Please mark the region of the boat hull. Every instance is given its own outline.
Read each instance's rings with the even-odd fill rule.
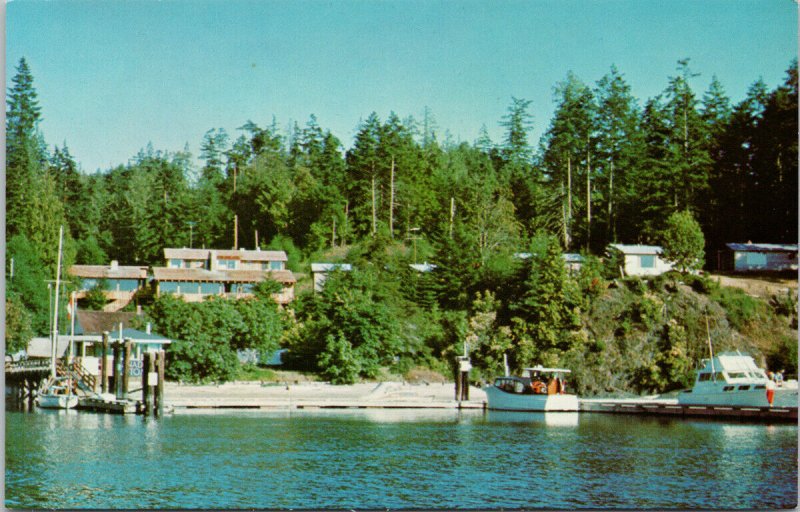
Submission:
[[[484,388],[487,398],[487,408],[492,410],[515,411],[537,412],[550,411],[554,412],[558,411],[575,412],[579,410],[579,405],[577,396],[568,394],[517,394],[504,391],[492,385]]]
[[[769,407],[766,391],[762,389],[755,389],[746,391],[727,392],[721,391],[707,391],[699,392],[695,390],[688,392],[682,392],[678,397],[678,404],[683,405],[732,406],[747,407]],[[783,389],[779,388],[775,390],[772,407],[798,407],[798,389]]]
[[[72,409],[78,405],[78,397],[75,395],[62,395],[42,394],[37,397],[36,402],[39,407],[45,409]]]

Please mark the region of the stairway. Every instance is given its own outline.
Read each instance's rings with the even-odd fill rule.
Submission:
[[[80,359],[73,360],[72,364],[68,366],[65,361],[58,359],[56,366],[56,372],[57,378],[70,378],[73,386],[72,393],[75,394],[94,395],[97,382],[96,376],[89,374],[84,368]]]

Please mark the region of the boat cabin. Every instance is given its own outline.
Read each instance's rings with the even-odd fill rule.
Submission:
[[[539,366],[531,368],[524,368],[524,377],[506,376],[496,378],[494,385],[499,389],[508,393],[519,394],[556,395],[566,393],[566,388],[565,375],[571,372],[570,370],[557,368],[546,368]]]
[[[766,384],[767,378],[763,370],[758,367],[752,357],[735,353],[724,353],[709,359],[703,360],[704,366],[698,373],[696,379],[696,384],[718,383],[722,382],[730,384]]]

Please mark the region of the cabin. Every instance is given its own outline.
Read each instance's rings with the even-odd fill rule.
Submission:
[[[271,278],[281,284],[282,288],[280,292],[273,294],[273,298],[280,304],[287,304],[294,299],[294,289],[297,281],[292,272],[285,268],[287,257],[285,251],[244,250],[184,249],[164,248],[166,267],[152,267],[156,294],[171,293],[188,302],[201,302],[211,295],[229,298],[251,298],[254,285]]]
[[[608,247],[608,253],[618,252],[623,258],[622,273],[626,276],[656,276],[667,272],[673,270],[672,264],[662,259],[663,250],[661,246],[645,245],[636,245],[610,244]]]
[[[120,266],[116,260],[112,260],[109,265],[72,265],[67,272],[79,283],[75,298],[79,301],[87,296],[90,291],[101,285],[104,294],[109,302],[103,307],[104,311],[113,312],[121,310],[133,300],[136,293],[147,285],[148,274],[146,266]]]
[[[346,272],[350,272],[352,268],[351,264],[337,263],[311,263],[311,269],[314,285],[314,292],[321,292],[324,287],[324,284],[329,274],[335,271]]]
[[[773,244],[749,242],[745,243],[726,243],[726,249],[718,253],[718,266],[720,270],[745,273],[750,272],[771,272],[798,271],[798,244]]]

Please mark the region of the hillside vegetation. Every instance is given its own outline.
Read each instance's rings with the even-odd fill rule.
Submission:
[[[454,141],[426,107],[420,120],[390,112],[383,120],[373,111],[359,121],[349,148],[311,115],[303,127],[244,121],[234,135],[213,127],[202,137],[199,163],[186,151],[162,151],[149,144],[125,163],[84,173],[66,145],[50,147],[39,127],[43,116],[30,67],[23,57],[11,81],[6,112],[7,246],[6,342],[9,353],[24,347],[32,335],[48,333],[52,300],[46,282],[56,277],[59,226],[65,227],[62,270],[74,264],[161,266],[166,247],[259,248],[286,251],[288,269],[298,273],[297,300],[281,310],[264,290],[236,304],[217,297],[195,305],[145,289],[130,307],[143,306],[156,331],[175,340],[168,352],[170,378],[199,381],[235,379],[241,368],[236,352],[267,353],[285,347],[289,370],[316,372],[320,378],[341,383],[431,370],[450,376],[456,356],[467,346],[478,381],[502,372],[504,354],[514,369],[537,363],[574,368],[573,386],[583,393],[665,391],[685,385],[696,360],[705,354],[706,318],[716,347],[748,349],[772,365],[796,372],[794,336],[795,296],[756,299],[701,279],[618,280],[617,266],[599,260],[611,242],[660,244],[675,267],[688,272],[714,260],[727,241],[797,243],[797,133],[798,85],[796,60],[788,66],[785,81],[771,89],[758,79],[741,99],[732,102],[716,78],[701,96],[691,87],[697,72],[682,58],[659,96],[641,101],[633,96],[623,73],[615,68],[590,84],[570,73],[555,86],[553,118],[537,119],[529,100],[513,97],[499,123],[505,131],[501,141],[492,141],[484,130],[475,142]],[[320,294],[310,291],[309,262],[351,262],[355,271],[333,276]],[[568,276],[561,255],[580,252],[586,257],[581,272]],[[528,140],[534,120],[545,123],[541,141]],[[427,261],[437,266],[431,273],[414,272],[408,265]],[[61,293],[61,301],[79,284],[73,279]],[[97,293],[80,307],[97,307]]]

